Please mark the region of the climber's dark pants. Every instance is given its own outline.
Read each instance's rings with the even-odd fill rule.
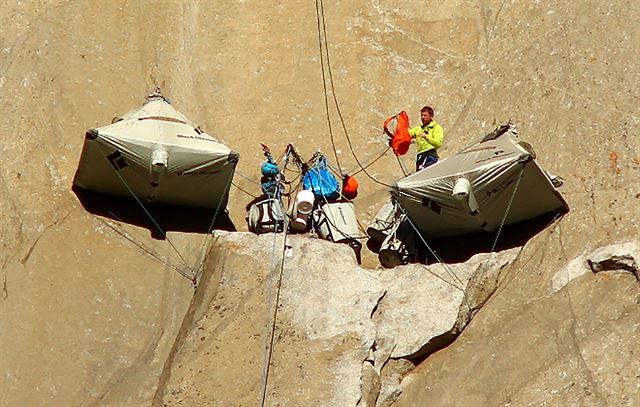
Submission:
[[[419,171],[429,166],[434,164],[438,161],[438,157],[437,153],[435,149],[432,149],[418,154],[416,158],[416,171]]]

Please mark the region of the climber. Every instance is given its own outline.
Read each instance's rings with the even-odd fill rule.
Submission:
[[[438,160],[437,149],[442,146],[444,139],[444,133],[443,129],[433,118],[434,112],[432,108],[428,106],[424,106],[421,110],[421,117],[422,125],[413,127],[408,129],[409,136],[415,140],[417,149],[416,166],[416,172],[436,163]],[[389,137],[393,138],[394,136],[385,126],[384,131]]]
[[[433,119],[434,112],[432,108],[428,106],[424,106],[421,110],[421,116],[422,126],[417,126],[409,129],[409,134],[415,139],[417,148],[416,167],[416,172],[436,163],[438,160],[437,149],[442,146],[444,139],[444,132],[442,127],[437,123]]]

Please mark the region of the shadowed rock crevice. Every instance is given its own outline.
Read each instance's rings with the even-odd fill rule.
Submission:
[[[193,297],[181,324],[177,335],[164,363],[154,395],[152,405],[155,406],[162,406],[162,401],[167,389],[167,384],[171,377],[171,372],[174,367],[174,363],[187,335],[192,331],[196,322],[201,318],[211,302],[215,300],[218,290],[218,285],[226,270],[225,267],[226,250],[213,250],[207,257],[198,290]]]
[[[612,257],[600,262],[595,262],[591,260],[587,260],[591,270],[595,273],[604,271],[623,270],[633,273],[638,279],[638,269],[635,263],[635,257],[628,255],[621,256],[612,256]]]
[[[411,361],[417,365],[423,362],[430,355],[448,346],[455,341],[456,337],[460,334],[455,334],[451,332],[446,332],[436,337],[432,338],[425,344],[416,352],[410,355],[406,356],[406,359]]]
[[[381,274],[381,280],[385,286],[385,295],[378,303],[372,317],[377,332],[375,346],[372,350],[374,367],[381,376],[380,406],[387,406],[402,393],[401,378],[416,366],[426,361],[429,356],[451,345],[496,290],[501,271],[514,260],[518,253],[518,248],[499,253],[475,255],[468,262],[449,265],[440,264],[427,266],[409,265],[385,271]],[[449,274],[454,273],[463,285],[461,289],[439,277],[445,270]]]
[[[7,273],[8,272],[4,271],[7,263],[6,259],[3,263],[2,268],[3,272],[2,291],[2,299],[3,301],[7,299],[9,297],[9,293],[7,283]]]
[[[599,248],[592,253],[586,261],[592,272],[596,273],[604,271],[623,270],[633,273],[638,280],[640,278],[637,260],[640,256],[640,243],[634,241],[626,243]]]

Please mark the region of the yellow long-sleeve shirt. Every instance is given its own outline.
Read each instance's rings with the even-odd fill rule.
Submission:
[[[409,129],[409,134],[416,140],[417,152],[418,154],[435,148],[436,150],[442,146],[444,139],[444,131],[441,125],[432,120],[427,126],[417,126]]]

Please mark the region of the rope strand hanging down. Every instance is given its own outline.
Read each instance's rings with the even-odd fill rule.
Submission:
[[[339,171],[342,172],[337,150],[335,143],[332,127],[330,115],[328,99],[327,80],[325,72],[325,67],[323,47],[328,57],[326,37],[326,31],[324,35],[322,35],[320,14],[322,13],[322,24],[324,27],[324,13],[322,4],[322,0],[316,0],[316,13],[318,36],[319,50],[323,85],[325,106],[326,115],[331,143],[334,154]],[[323,36],[324,38],[324,48],[323,45]],[[328,58],[327,60],[327,66],[329,63]],[[330,82],[332,84],[331,79]]]
[[[237,161],[233,163],[233,169],[230,173],[226,184],[213,216],[207,231],[207,233],[203,239],[200,250],[198,268],[194,270],[192,280],[194,291],[196,291],[198,287],[198,282],[203,272],[206,259],[205,250],[209,243],[212,236],[212,231],[223,201],[225,196],[228,196],[233,177],[237,163]]]
[[[270,265],[268,277],[267,311],[269,314],[265,326],[265,353],[263,371],[261,377],[260,400],[260,406],[264,407],[266,399],[266,392],[267,388],[273,349],[278,310],[284,267],[285,265],[287,232],[288,228],[288,221],[284,226],[282,234],[283,238],[283,246],[281,254],[281,259],[278,274],[275,303],[273,305],[273,314],[270,313],[271,302],[273,301],[271,292],[272,286],[272,278],[275,266],[275,251],[278,233],[274,232],[274,237],[272,249]]]
[[[325,56],[326,60],[327,70],[334,104],[342,126],[343,131],[349,147],[350,151],[354,158],[360,170],[358,172],[363,172],[374,182],[388,188],[393,188],[393,186],[378,180],[365,169],[370,165],[364,166],[359,159],[356,153],[352,142],[347,130],[343,115],[337,97],[332,74],[330,57],[328,47],[327,33],[325,20],[323,0],[316,0],[316,14],[322,72],[327,119],[329,123],[331,141],[340,174],[344,175],[337,157],[337,150],[335,146],[334,136],[332,131],[328,105],[328,94],[324,64]],[[324,48],[322,45],[324,41]]]

